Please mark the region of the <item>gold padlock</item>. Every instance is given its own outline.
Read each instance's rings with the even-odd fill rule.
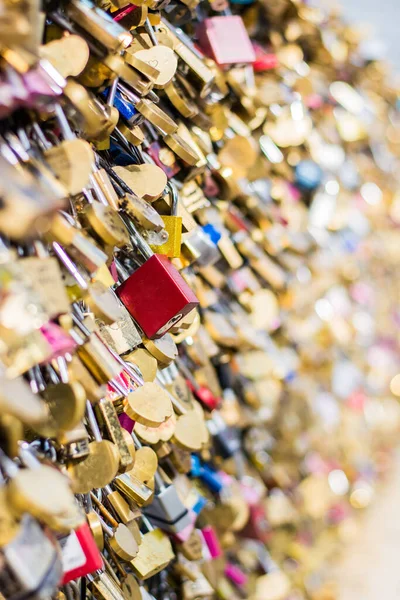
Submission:
[[[164,227],[168,234],[168,240],[161,245],[156,246],[151,244],[151,249],[156,253],[165,255],[171,258],[178,258],[181,253],[182,231],[182,216],[177,216],[179,199],[178,192],[174,184],[169,180],[167,187],[171,196],[171,215],[163,215]]]

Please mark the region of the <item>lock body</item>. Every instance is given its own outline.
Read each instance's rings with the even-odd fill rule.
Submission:
[[[166,256],[154,254],[130,276],[116,291],[117,295],[148,338],[152,339],[160,337],[184,316],[198,305],[199,301],[188,285]]]
[[[151,519],[155,526],[159,527],[165,531],[172,533],[178,533],[187,527],[191,525],[191,520],[189,512],[180,499],[174,486],[170,484],[155,495],[152,502],[145,510],[146,516]]]
[[[37,521],[27,514],[22,517],[20,530],[14,539],[1,549],[0,588],[2,595],[8,600],[17,600],[28,597],[34,600],[45,600],[54,594],[62,574],[62,568],[55,540],[49,532],[44,532]]]
[[[182,231],[182,217],[169,215],[163,215],[164,227],[168,234],[168,240],[163,244],[157,247],[157,252],[171,258],[179,258],[181,253]]]
[[[70,581],[93,572],[103,567],[103,562],[95,541],[88,524],[84,524],[59,541],[62,549],[62,559],[63,571],[62,586]]]
[[[165,255],[171,258],[179,258],[181,254],[182,234],[182,227],[183,221],[182,216],[178,216],[178,208],[179,200],[177,191],[175,186],[172,182],[168,182],[167,187],[169,188],[169,192],[171,199],[171,214],[163,216],[164,227],[168,234],[168,238],[166,242],[157,248],[157,253]]]
[[[217,16],[206,19],[200,23],[197,29],[197,33],[202,50],[216,62],[220,66],[236,64],[251,63],[255,61],[255,53],[241,16]]]
[[[191,232],[190,236],[187,237],[182,244],[182,254],[186,260],[190,261],[190,264],[196,263],[198,266],[203,267],[215,264],[221,257],[221,254],[217,246],[202,228],[197,228]]]

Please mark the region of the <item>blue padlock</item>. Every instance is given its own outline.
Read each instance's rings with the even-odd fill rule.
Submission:
[[[117,90],[114,98],[113,105],[118,111],[121,117],[126,121],[128,125],[132,125],[140,118],[140,114],[132,103],[123,96],[119,90]],[[110,92],[110,88],[108,88],[101,92],[101,96],[107,100]]]
[[[319,165],[311,160],[302,160],[296,165],[294,175],[295,173],[295,183],[298,188],[302,190],[307,192],[311,192],[318,188],[321,183],[323,175],[323,171]]]
[[[196,455],[192,455],[192,464],[191,475],[194,477],[198,477],[212,492],[218,493],[222,490],[223,486],[221,479],[217,472],[213,469],[207,465],[201,463],[200,458]]]
[[[200,477],[201,471],[202,471],[202,467],[200,459],[197,454],[192,454],[191,457],[191,470],[190,472],[193,477]]]
[[[191,510],[197,515],[199,515],[207,503],[207,499],[203,496],[199,495],[195,503],[192,507]]]
[[[124,151],[117,143],[111,142],[110,147],[110,151],[112,158],[114,164],[120,166],[127,166],[133,164],[135,164],[132,155]]]
[[[207,224],[202,227],[203,231],[207,234],[211,241],[216,245],[217,245],[222,236],[222,234],[211,224]]]
[[[202,472],[200,476],[201,481],[213,492],[218,493],[223,489],[223,484],[219,475],[216,471],[207,465],[203,465]]]

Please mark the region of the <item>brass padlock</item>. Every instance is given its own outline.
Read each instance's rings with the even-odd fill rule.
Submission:
[[[168,234],[168,239],[164,244],[157,246],[150,245],[153,251],[167,256],[171,258],[178,258],[181,253],[182,229],[182,217],[177,216],[179,199],[178,192],[175,185],[170,180],[167,184],[167,188],[171,196],[171,215],[163,215],[164,227]]]

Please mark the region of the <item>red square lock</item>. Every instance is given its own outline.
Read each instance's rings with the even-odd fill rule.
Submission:
[[[65,585],[70,581],[87,575],[99,569],[103,568],[103,561],[88,524],[84,524],[60,540],[60,544],[62,551],[63,578],[60,585]]]
[[[200,48],[220,66],[235,64],[251,63],[255,61],[256,55],[241,16],[217,16],[206,19],[198,24],[197,32]]]
[[[149,339],[160,337],[184,316],[199,304],[198,299],[181,275],[171,263],[166,256],[154,254],[140,267],[130,275],[128,279],[117,288],[116,292],[122,302]]]

